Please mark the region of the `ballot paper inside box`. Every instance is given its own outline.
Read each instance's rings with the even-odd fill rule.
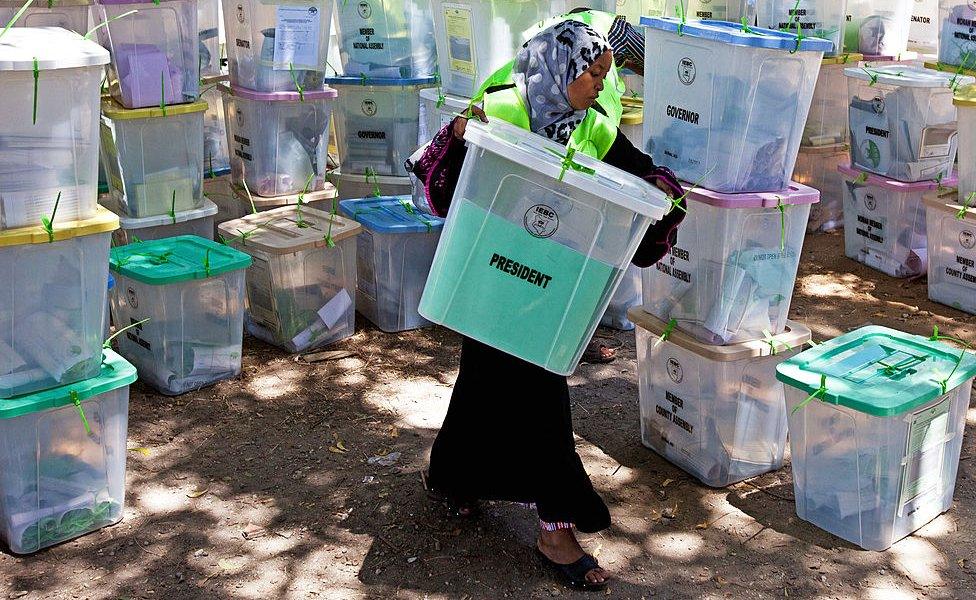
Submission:
[[[810,207],[820,199],[817,190],[795,183],[782,193],[748,194],[721,194],[700,188],[693,189],[688,196],[687,215],[678,232],[677,242],[655,267],[644,270],[643,285],[644,310],[666,322],[674,320],[677,326],[707,344],[720,345],[760,339],[783,332],[793,293]]]
[[[112,59],[108,71],[109,89],[114,99],[127,109],[193,102],[199,98],[199,70],[200,66],[199,37],[197,25],[197,4],[195,0],[103,0],[93,8],[99,23],[108,23],[97,30],[99,43],[110,51]]]
[[[850,91],[849,117],[851,154],[851,164],[856,168],[906,182],[933,180],[948,177],[956,157],[957,145],[956,108],[953,104],[952,87],[976,82],[971,76],[942,72],[911,65],[881,66],[850,67],[845,69]]]
[[[40,225],[42,217],[50,217],[57,202],[59,217],[66,222],[94,217],[97,192],[98,128],[98,90],[108,53],[94,42],[81,39],[77,34],[62,29],[15,27],[6,32],[0,51],[0,114],[5,122],[0,135],[0,229]]]
[[[928,252],[928,295],[931,300],[976,315],[976,205],[972,200],[976,195],[972,192],[964,196],[952,189],[941,192],[931,192],[925,195],[923,200],[926,212],[926,240]]]
[[[218,243],[193,236],[181,236],[131,244],[113,249],[110,264],[117,281],[112,293],[112,318],[117,327],[134,326],[116,338],[119,352],[137,367],[141,379],[167,395],[177,395],[235,376],[240,373],[244,302],[244,270],[250,263],[250,257]]]
[[[424,77],[434,75],[436,68],[436,49],[429,3],[421,0],[358,0],[336,4],[337,25],[342,71],[345,75],[362,75],[390,78],[409,77]]]
[[[933,181],[906,183],[866,173],[843,165],[839,170],[844,178],[844,239],[846,256],[893,277],[909,277],[925,273],[927,266],[926,217],[923,195],[939,189],[940,184]],[[956,183],[955,177],[945,178],[942,185],[953,187]]]
[[[242,0],[225,7],[223,15],[227,40],[226,46],[230,79],[233,85],[261,92],[297,91],[301,89],[321,89],[325,73],[332,18],[333,2],[325,0],[314,0],[298,3],[287,0]]]
[[[55,224],[51,235],[40,225],[0,232],[0,278],[6,291],[0,298],[0,318],[4,331],[0,344],[0,398],[9,398],[86,379],[98,373],[103,331],[104,306],[108,275],[105,269],[112,231],[118,227],[118,217],[100,206],[92,219]]]
[[[707,346],[678,330],[665,334],[669,325],[636,307],[627,313],[637,327],[637,348],[640,400],[641,435],[642,443],[711,487],[722,487],[781,468],[788,435],[783,385],[775,379],[775,365],[799,352],[811,335],[809,329],[795,322],[789,322],[785,332],[767,339],[726,346]]]
[[[113,351],[106,351],[94,378],[0,402],[0,522],[0,535],[12,551],[19,554],[31,553],[120,521],[124,504],[128,387],[136,378],[135,369]],[[78,411],[84,411],[84,422]]]
[[[389,79],[350,77],[327,78],[326,83],[339,91],[334,118],[341,171],[347,174],[372,174],[407,177],[404,162],[421,144],[429,140],[421,139],[420,115],[420,90],[434,86],[435,78]]]
[[[818,345],[778,365],[776,377],[786,385],[793,479],[798,517],[868,550],[882,551],[951,508],[972,384],[976,368],[976,357],[941,342],[880,327],[865,327]]]
[[[246,274],[247,318],[245,322],[248,332],[258,338],[293,352],[298,352],[324,346],[354,334],[357,278],[356,263],[356,234],[361,230],[358,223],[324,211],[291,205],[255,214],[220,224],[220,232],[229,245],[252,256],[252,263]]]

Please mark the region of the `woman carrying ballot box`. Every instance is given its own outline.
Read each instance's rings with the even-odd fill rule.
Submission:
[[[425,483],[429,496],[444,503],[456,517],[477,517],[481,500],[514,501],[534,505],[540,520],[537,549],[573,588],[602,589],[610,576],[579,544],[572,529],[593,533],[610,527],[609,509],[593,488],[575,447],[567,378],[475,341],[464,337],[458,375],[447,416],[433,447]],[[569,15],[530,38],[513,61],[488,78],[474,101],[483,105],[472,110],[482,121],[498,118],[595,157],[654,184],[674,198],[682,197],[682,188],[670,170],[655,166],[651,158],[635,148],[619,131],[621,86],[610,89],[605,82],[617,80],[612,47],[593,23],[601,20],[606,28],[613,28],[614,16],[589,12]],[[665,256],[676,238],[676,231],[684,215],[684,200],[665,217],[649,228],[632,262],[640,267],[649,267]],[[459,117],[453,124],[455,137],[463,136],[467,121]]]

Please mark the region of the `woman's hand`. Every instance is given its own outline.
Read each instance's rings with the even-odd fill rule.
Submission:
[[[463,117],[455,119],[453,128],[455,137],[460,140],[463,139],[468,119]],[[489,123],[485,112],[480,107],[472,105],[469,109],[471,113],[479,118],[483,123]]]

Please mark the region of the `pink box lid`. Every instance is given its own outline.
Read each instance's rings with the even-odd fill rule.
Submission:
[[[915,182],[905,182],[885,177],[880,175],[854,168],[848,165],[839,165],[838,171],[853,180],[866,173],[867,178],[865,182],[874,186],[902,193],[913,193],[929,191],[938,189],[940,185],[945,188],[956,187],[958,183],[957,174],[953,173],[939,182],[932,180],[926,180]]]
[[[777,192],[741,193],[730,194],[717,192],[701,188],[693,188],[687,198],[714,206],[724,208],[774,208],[780,205],[792,205],[813,204],[820,201],[820,192],[813,188],[792,181],[787,189]]]
[[[302,94],[296,91],[262,92],[257,91],[231,84],[229,87],[233,95],[240,97],[258,101],[287,101],[296,102],[301,101],[303,96],[305,100],[312,100],[333,99],[337,97],[337,90],[327,86],[309,90],[303,90]],[[220,87],[225,87],[223,83]]]

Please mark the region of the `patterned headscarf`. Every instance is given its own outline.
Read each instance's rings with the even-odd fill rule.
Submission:
[[[538,33],[525,43],[516,56],[513,72],[513,81],[528,105],[531,130],[562,144],[567,144],[573,132],[586,115],[586,110],[573,110],[568,98],[568,86],[591,66],[602,54],[610,49],[605,38],[583,22],[568,20],[556,24]]]

